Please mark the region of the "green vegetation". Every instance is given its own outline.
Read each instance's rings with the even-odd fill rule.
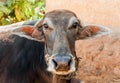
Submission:
[[[31,20],[38,19],[42,17],[45,11],[45,0],[6,0],[6,2],[0,2],[0,25],[4,25],[13,23],[26,20]]]

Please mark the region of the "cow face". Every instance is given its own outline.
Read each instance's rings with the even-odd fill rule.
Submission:
[[[78,62],[75,51],[75,40],[77,39],[77,35],[78,35],[80,29],[82,29],[80,22],[74,13],[71,13],[73,12],[62,10],[64,11],[53,11],[46,14],[41,21],[38,22],[35,26],[38,30],[42,31],[40,30],[42,29],[44,36],[46,44],[45,50],[46,52],[46,56],[45,54],[46,61],[48,65],[48,69],[47,70],[53,73],[60,75],[66,75],[72,73],[76,71],[76,66]]]
[[[39,39],[44,38],[46,44],[45,49],[45,54],[46,62],[48,66],[47,70],[55,74],[60,75],[68,75],[74,73],[76,71],[78,64],[78,60],[76,56],[75,49],[75,41],[78,39],[80,39],[88,37],[94,35],[101,30],[100,29],[100,28],[95,26],[91,26],[83,27],[81,26],[80,22],[77,17],[73,12],[65,10],[55,10],[57,11],[53,11],[46,14],[45,15],[42,20],[38,21],[35,25],[35,30],[31,30],[31,29],[27,27],[22,28],[22,31],[31,34],[31,36],[37,39],[37,38]]]
[[[42,20],[41,20],[37,23],[36,23],[35,27],[39,30],[41,31],[42,30],[43,32],[46,44],[45,51],[46,51],[45,55],[46,61],[48,65],[48,69],[47,70],[53,73],[60,75],[65,75],[70,74],[76,71],[78,62],[78,60],[76,56],[75,49],[75,40],[88,36],[92,35],[88,33],[92,31],[87,31],[81,26],[80,22],[77,17],[74,13],[66,10],[59,10],[57,11],[53,11],[46,14],[45,15]],[[96,29],[94,30],[98,30],[100,29]],[[93,34],[95,32],[91,33]],[[87,32],[87,35],[86,34]]]

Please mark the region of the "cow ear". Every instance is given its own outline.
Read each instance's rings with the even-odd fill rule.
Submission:
[[[27,35],[33,38],[39,39],[39,40],[43,39],[43,33],[44,32],[40,31],[34,27],[32,26],[23,26],[21,29],[21,31],[25,33]]]
[[[33,26],[23,26],[19,28],[14,30],[13,32],[15,32],[13,33],[18,35],[29,39],[40,40],[44,38],[43,32],[41,31],[40,31]]]
[[[102,28],[101,30],[101,27],[92,25],[87,25],[89,26],[86,26],[79,30],[77,35],[77,39],[82,39],[91,37],[97,35],[100,31],[101,33]]]
[[[40,40],[44,39],[43,30],[42,31],[43,18],[39,20],[39,22],[38,20],[34,26],[22,26],[21,31],[23,32],[28,36],[35,39]]]

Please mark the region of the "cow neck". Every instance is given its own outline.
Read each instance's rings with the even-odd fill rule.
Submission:
[[[47,44],[45,42],[45,54],[48,54]]]
[[[53,77],[53,82],[51,83],[71,83],[71,79],[60,79],[58,75],[54,74]]]
[[[48,47],[46,42],[47,40],[45,35],[44,32],[43,32],[45,44],[44,53],[44,55],[49,54],[48,51],[47,47]]]

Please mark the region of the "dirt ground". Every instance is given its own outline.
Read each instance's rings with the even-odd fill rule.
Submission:
[[[79,63],[79,67],[78,69],[76,78],[81,80],[85,83],[120,83],[120,35],[116,34],[118,35],[106,36],[108,35],[104,36],[103,36],[96,38],[81,40],[77,41],[76,44],[76,48],[77,56],[82,58],[80,62]]]

